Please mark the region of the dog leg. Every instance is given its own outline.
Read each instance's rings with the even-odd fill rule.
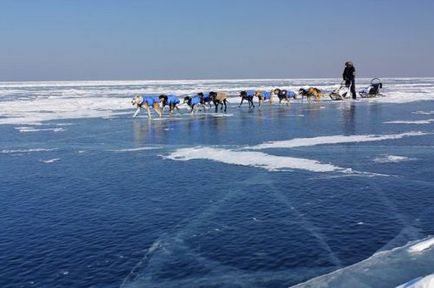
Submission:
[[[154,103],[153,106],[154,111],[158,114],[161,119],[162,116],[162,112],[158,103]]]
[[[141,109],[142,108],[138,107],[137,108],[134,114],[133,115],[134,118],[138,115]]]

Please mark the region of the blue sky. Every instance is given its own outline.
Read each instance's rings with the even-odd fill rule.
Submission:
[[[434,76],[434,32],[434,0],[366,0],[362,1],[324,0],[110,0],[0,0],[0,81],[19,80],[77,80],[182,79],[279,78],[299,78],[340,77],[344,61],[350,60],[354,62],[359,77],[409,77]]]

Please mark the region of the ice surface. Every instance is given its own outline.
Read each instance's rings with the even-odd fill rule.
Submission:
[[[400,139],[404,137],[419,136],[427,135],[428,134],[420,131],[412,131],[406,133],[383,135],[360,135],[344,136],[340,135],[334,136],[327,136],[307,138],[298,138],[289,140],[268,142],[254,146],[246,147],[242,147],[235,149],[230,149],[214,147],[202,147],[180,148],[163,157],[167,159],[180,161],[197,160],[202,159],[216,161],[228,164],[257,167],[271,171],[298,169],[315,172],[339,172],[347,174],[354,174],[376,176],[386,176],[381,174],[370,173],[355,171],[350,168],[344,168],[329,164],[325,164],[315,160],[292,157],[278,156],[250,150],[256,150],[274,148],[290,148],[330,144],[352,143]],[[374,162],[396,162],[410,160],[405,157],[388,155],[384,158],[376,158]]]
[[[234,80],[181,80],[141,81],[69,81],[23,82],[0,82],[0,124],[32,124],[50,120],[95,117],[108,118],[112,117],[120,111],[129,111],[133,113],[130,101],[133,96],[139,94],[149,94],[158,95],[164,93],[174,94],[181,97],[203,91],[225,91],[230,95],[229,103],[239,103],[239,91],[253,89],[270,90],[276,87],[282,87],[292,90],[297,90],[301,87],[314,86],[322,90],[324,94],[323,101],[331,101],[327,95],[342,80],[338,79],[250,79]],[[402,78],[400,79],[383,79],[385,96],[371,99],[359,99],[360,102],[401,103],[434,100],[434,78],[414,78],[410,79]],[[368,86],[370,79],[358,79],[358,87]],[[184,104],[183,109],[187,109]]]
[[[430,156],[433,123],[431,102],[434,98],[434,78],[414,78],[409,79],[383,79],[385,97],[334,102],[324,96],[321,104],[293,101],[290,107],[279,108],[276,102],[268,109],[248,111],[247,107],[237,108],[239,90],[282,87],[296,91],[299,87],[316,86],[327,94],[341,79],[291,79],[246,80],[18,82],[0,83],[0,123],[14,126],[2,126],[7,136],[0,150],[4,171],[25,171],[26,181],[13,175],[5,178],[12,195],[17,195],[19,201],[4,201],[4,216],[26,221],[37,229],[31,216],[37,212],[55,222],[40,222],[42,228],[67,218],[66,232],[75,231],[68,224],[89,225],[80,237],[97,240],[100,250],[60,238],[67,248],[47,242],[38,251],[24,241],[54,236],[48,229],[38,229],[33,237],[22,237],[23,226],[6,225],[17,230],[9,246],[23,262],[41,257],[48,260],[33,266],[45,268],[55,276],[47,287],[59,285],[59,271],[71,271],[66,278],[74,278],[78,286],[104,286],[107,282],[118,283],[133,269],[124,287],[208,287],[214,285],[222,287],[284,287],[331,271],[372,255],[376,251],[383,251],[362,262],[308,282],[297,287],[393,287],[433,272],[432,239],[393,250],[389,249],[430,234],[432,209],[427,207],[432,197],[429,166],[421,166]],[[132,95],[170,93],[180,96],[208,90],[227,91],[231,98],[228,113],[214,113],[212,108],[192,116],[186,113],[145,121],[144,112],[139,119],[130,119],[134,111],[130,103]],[[15,286],[24,286],[34,280],[41,281],[46,274],[31,273],[18,263],[10,271],[11,279],[24,279]],[[88,261],[95,256],[124,255],[126,259],[104,267]],[[91,125],[95,121],[73,121],[73,128],[57,120],[89,117],[102,118],[97,127]],[[354,168],[400,175],[370,179],[352,179],[354,175],[380,176]],[[231,179],[230,183],[223,177],[215,182],[206,175],[215,168]],[[44,257],[57,249],[69,251],[67,257]],[[416,168],[405,171],[406,165],[377,165],[417,159],[407,164]],[[33,213],[22,213],[17,217],[11,212],[22,211],[27,200]],[[382,125],[390,120],[396,124],[426,124],[415,129],[407,125]],[[269,268],[286,256],[287,267]],[[321,125],[302,130],[311,120],[317,121]],[[64,187],[78,188],[74,193],[59,193]],[[368,84],[370,79],[358,79],[358,89]],[[338,115],[337,125],[327,125],[333,115]],[[349,106],[358,111],[346,119]],[[382,105],[382,103],[403,103],[416,102],[409,105]],[[142,153],[152,155],[152,161],[144,161]],[[195,179],[191,172],[199,172],[204,179]],[[248,253],[236,260],[244,246]],[[139,175],[139,181],[130,181],[131,175]],[[45,211],[34,203],[48,204]],[[88,224],[73,215],[84,215]],[[172,173],[174,177],[168,182],[166,173]],[[19,194],[37,189],[40,193]],[[320,256],[309,254],[317,248]],[[199,266],[182,267],[185,262]],[[302,170],[295,173],[282,173],[288,170]],[[47,202],[53,192],[53,205]],[[60,205],[72,202],[86,205]],[[66,258],[67,267],[58,264]],[[367,145],[358,143],[386,142]],[[294,121],[290,128],[286,120]],[[181,112],[188,111],[184,104]],[[104,231],[116,231],[109,235]]]
[[[434,244],[434,238],[432,237],[414,243],[410,243],[402,247],[376,253],[372,257],[355,264],[325,275],[315,278],[303,283],[293,286],[293,288],[312,287],[320,288],[321,287],[327,287],[342,288],[347,287],[358,288],[395,287],[419,277],[431,274],[434,266],[434,249],[431,244]],[[416,253],[410,252],[411,248],[416,246],[426,248]],[[422,283],[431,285],[433,278],[429,275]],[[403,287],[433,287],[431,286],[404,286]],[[428,248],[427,244],[430,244]]]
[[[434,286],[434,274],[432,274],[424,277],[419,277],[415,279],[401,285],[396,288],[433,288]]]

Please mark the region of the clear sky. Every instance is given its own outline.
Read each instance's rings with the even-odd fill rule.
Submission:
[[[179,79],[282,78],[309,78],[340,77],[345,60],[353,60],[359,77],[409,77],[434,76],[434,0],[428,0],[234,0],[0,0],[0,81],[17,80],[100,80]]]

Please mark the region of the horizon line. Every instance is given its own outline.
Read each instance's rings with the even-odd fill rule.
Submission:
[[[205,79],[207,78],[199,79],[122,79],[108,79],[102,80],[90,79],[60,80],[0,80],[0,83],[6,83],[29,82],[117,82],[140,81],[149,82],[154,81],[158,82],[171,81],[235,81],[239,80],[244,81],[260,81],[283,80],[328,80],[341,79],[341,77],[303,77],[299,78],[221,78]],[[434,79],[434,76],[411,76],[407,77],[402,76],[398,77],[359,77],[355,79],[372,79],[376,78],[387,79]]]

